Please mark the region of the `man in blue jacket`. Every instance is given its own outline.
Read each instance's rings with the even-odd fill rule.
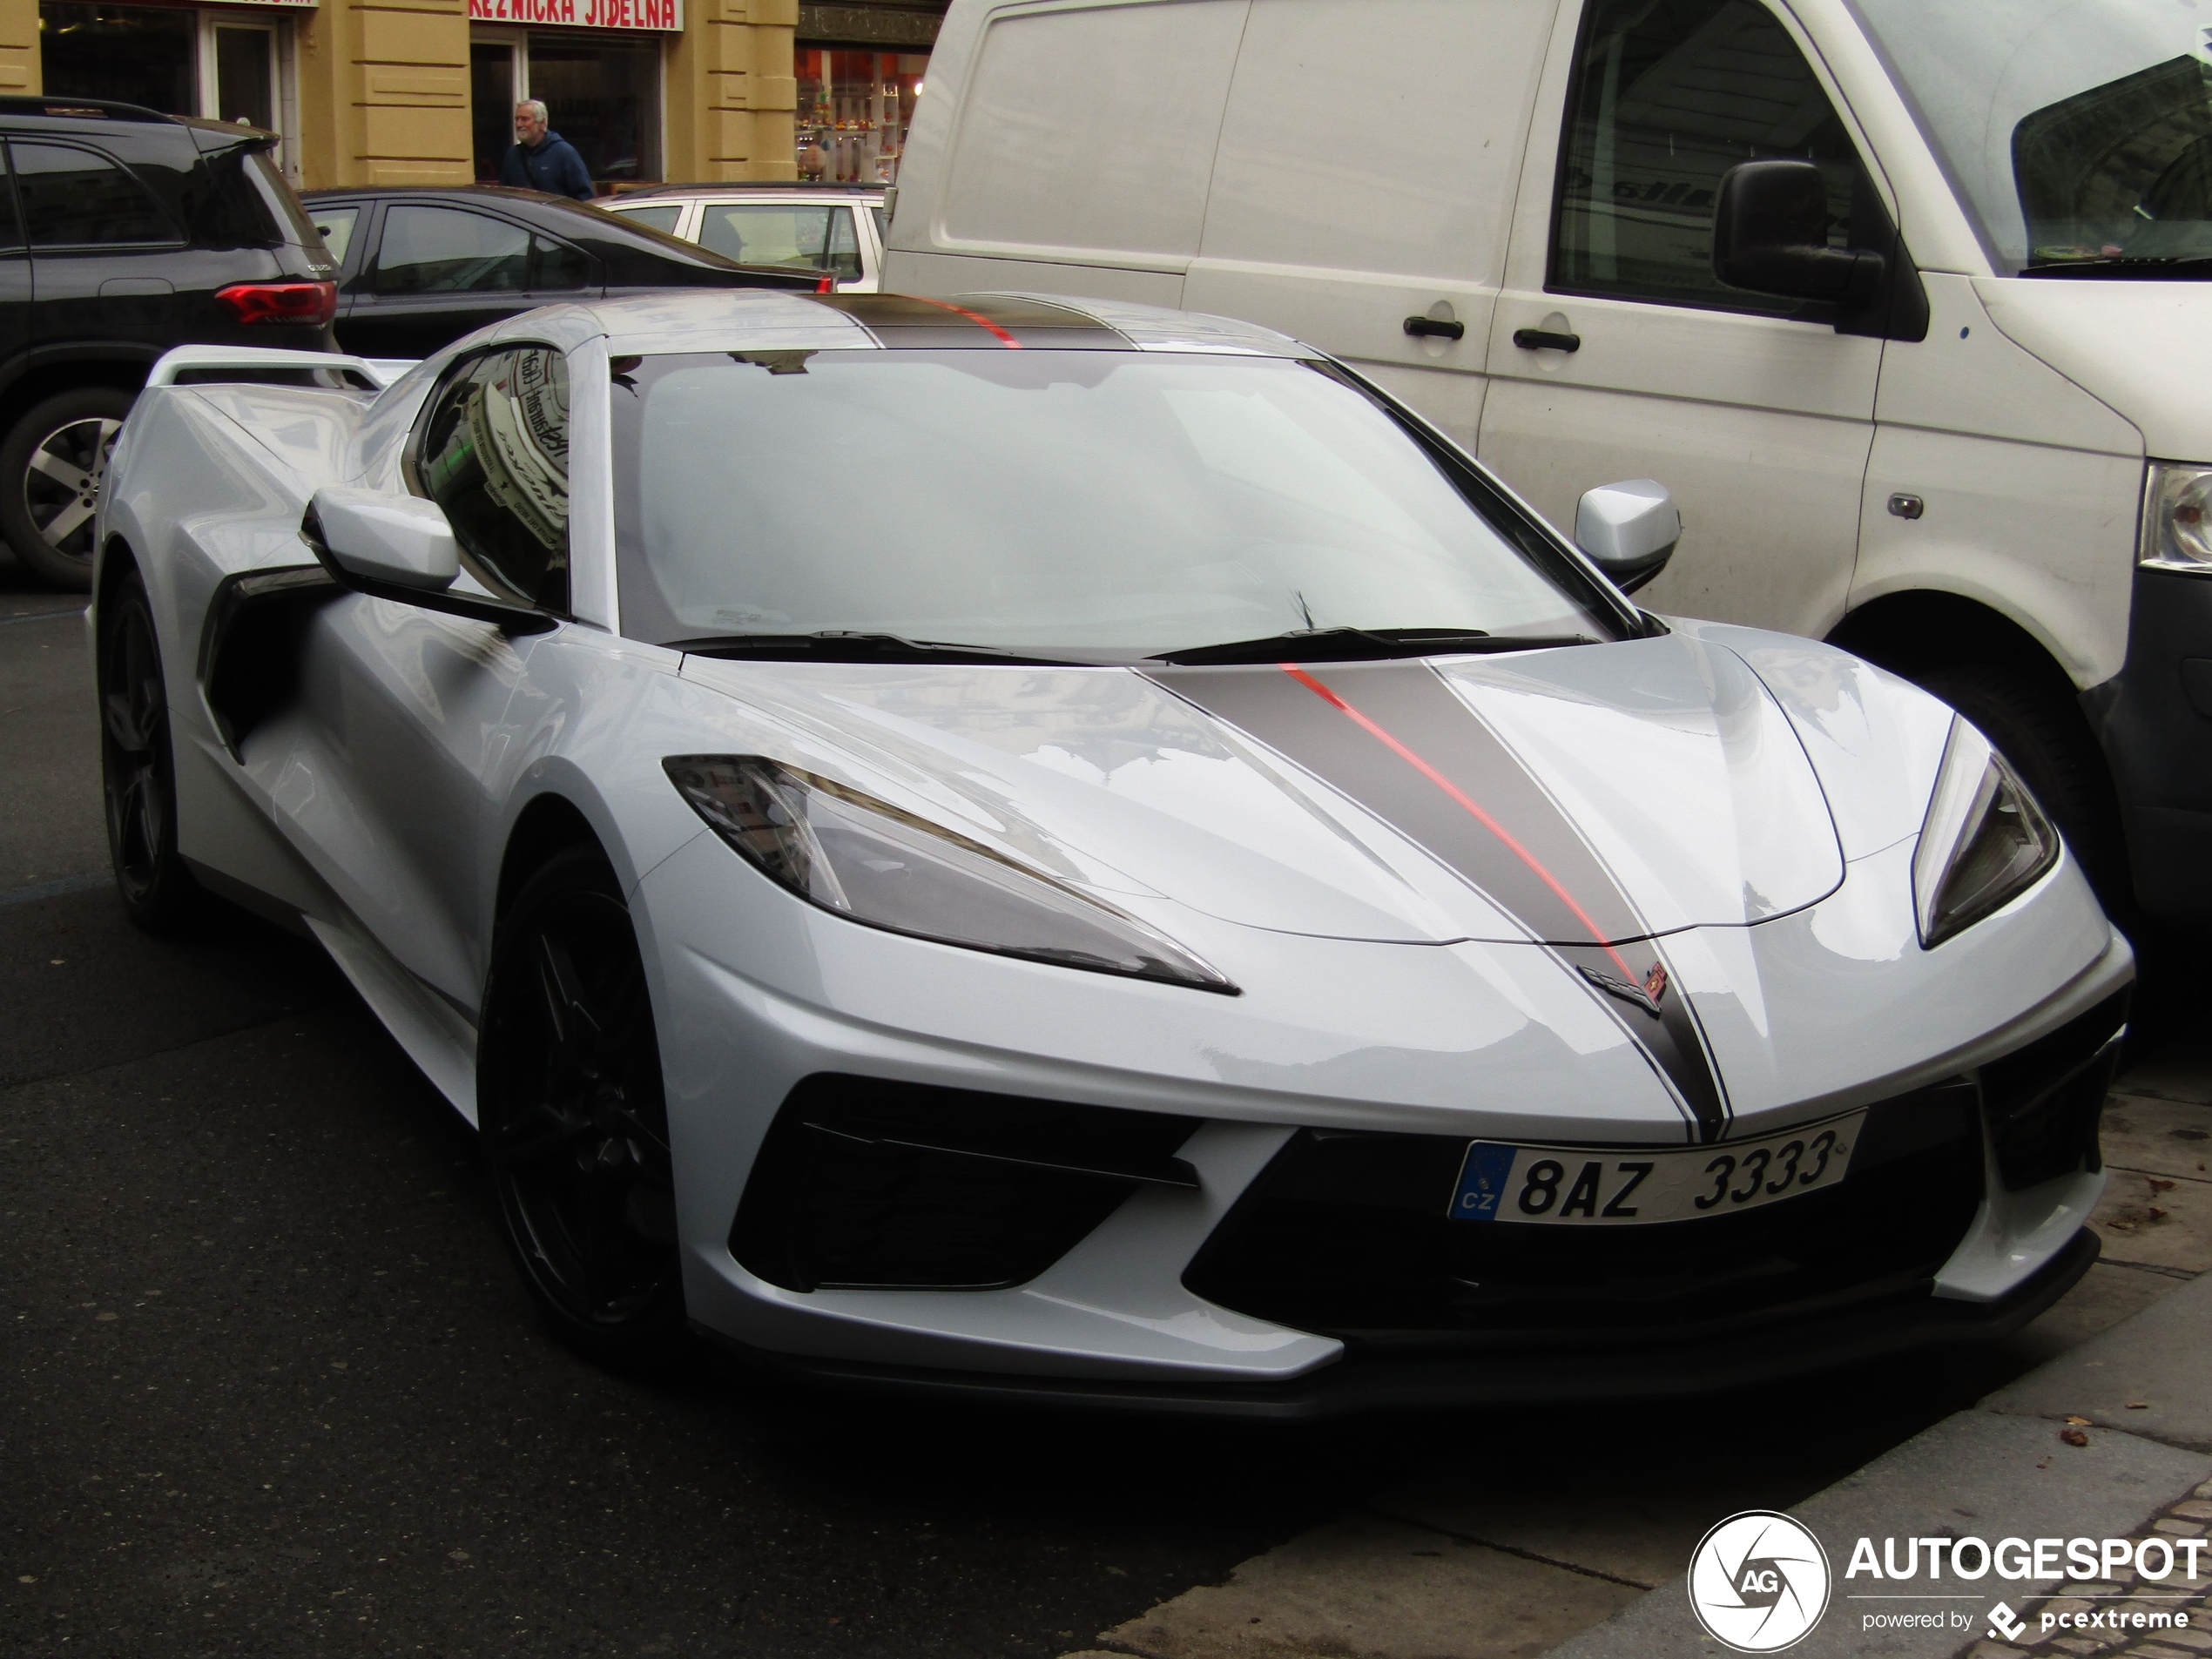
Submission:
[[[549,113],[543,102],[531,98],[516,105],[513,128],[517,140],[506,153],[500,170],[501,185],[531,189],[589,201],[594,194],[590,176],[579,153],[556,132],[549,132]]]

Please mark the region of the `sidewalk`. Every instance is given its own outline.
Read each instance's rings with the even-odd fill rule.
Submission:
[[[1902,1386],[1894,1366],[1723,1403],[1569,1414],[1534,1412],[1440,1420],[1435,1467],[1238,1568],[1225,1585],[1197,1587],[1099,1636],[1081,1659],[1494,1659],[1555,1653],[1560,1659],[1722,1655],[1689,1615],[1683,1581],[1691,1553],[1708,1527],[1737,1510],[1762,1507],[1793,1514],[1825,1539],[1943,1530],[1999,1536],[2130,1535],[2158,1517],[2162,1530],[2202,1527],[2212,1477],[2212,1051],[2159,1055],[2121,1080],[2106,1109],[2104,1147],[2114,1177],[2093,1220],[2104,1257],[2080,1285],[2002,1350]],[[1950,1656],[1962,1649],[1955,1634],[1915,1647],[1902,1635],[1862,1636],[1840,1577],[1830,1614],[1794,1654]],[[2127,1648],[2040,1646],[2036,1653],[2122,1651],[2157,1659],[2212,1652],[2212,1611],[2193,1630]],[[2060,1443],[2052,1416],[2089,1418],[2086,1448]],[[2013,1607],[2028,1613],[2055,1584],[2006,1587]]]

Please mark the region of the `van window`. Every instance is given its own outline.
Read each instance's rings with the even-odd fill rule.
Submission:
[[[1119,4],[1000,16],[991,20],[959,109],[954,151],[941,211],[948,241],[1190,257],[1197,250],[1212,160],[1247,7],[1246,0],[1186,0],[1184,3]]]
[[[1849,246],[1855,194],[1871,197],[1850,139],[1802,55],[1777,20],[1750,0],[1590,0],[1575,65],[1555,214],[1549,287],[1555,290],[1783,314],[1799,309],[1801,302],[1751,293],[1722,285],[1711,269],[1714,207],[1722,175],[1741,161],[1772,158],[1811,159],[1830,184],[1831,246]]]

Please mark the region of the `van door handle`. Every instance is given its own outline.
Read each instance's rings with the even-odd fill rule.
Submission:
[[[1579,334],[1534,328],[1516,329],[1512,337],[1513,342],[1517,347],[1528,350],[1552,349],[1570,353],[1577,351],[1581,342]]]
[[[1439,337],[1454,341],[1462,340],[1466,332],[1465,324],[1460,321],[1433,319],[1426,316],[1416,315],[1405,318],[1403,327],[1406,335],[1419,337]]]

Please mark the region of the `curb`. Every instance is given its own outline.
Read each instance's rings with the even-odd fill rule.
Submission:
[[[1824,1541],[1836,1577],[1833,1601],[1820,1625],[1791,1652],[1794,1658],[1948,1659],[1978,1637],[1952,1629],[1864,1632],[1848,1602],[1843,1573],[1851,1540],[1950,1533],[1985,1537],[2124,1536],[2212,1477],[2212,1273],[2205,1273],[2137,1314],[1916,1436],[1794,1508],[1792,1514]],[[1548,1659],[1728,1659],[1733,1651],[1706,1635],[1690,1610],[1685,1581],[1663,1585],[1551,1651]],[[2066,1578],[1993,1583],[1987,1600],[2018,1605],[2049,1595]],[[2069,1416],[2090,1419],[2085,1447],[2060,1442],[2057,1427]]]

